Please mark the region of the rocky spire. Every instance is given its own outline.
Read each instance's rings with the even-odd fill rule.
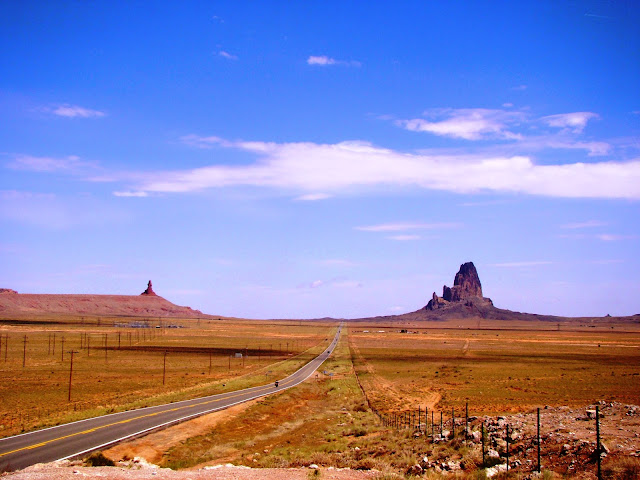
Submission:
[[[445,306],[451,302],[460,302],[472,298],[477,298],[481,300],[491,301],[488,299],[484,299],[482,292],[482,288],[476,268],[472,262],[468,262],[461,265],[459,270],[455,276],[453,287],[443,286],[443,297],[438,297],[434,292],[432,298],[426,306],[427,310],[431,310]]]
[[[149,280],[147,288],[141,295],[145,295],[156,296],[158,295],[153,291],[152,284],[151,280]]]

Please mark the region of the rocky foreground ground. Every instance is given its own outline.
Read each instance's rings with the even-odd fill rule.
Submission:
[[[556,478],[596,479],[596,456],[595,407],[599,407],[601,434],[604,450],[601,455],[605,478],[640,479],[640,407],[612,402],[601,402],[584,408],[552,407],[541,409],[541,445],[543,470],[553,471]],[[53,479],[68,480],[80,478],[126,480],[144,479],[173,480],[268,480],[320,478],[333,480],[391,478],[396,477],[376,470],[362,470],[340,469],[325,465],[308,465],[303,468],[273,468],[255,469],[244,466],[224,465],[210,465],[190,470],[174,471],[148,463],[145,459],[137,457],[132,460],[117,463],[116,467],[87,467],[81,461],[72,462],[66,461],[35,465],[22,471],[4,474],[6,480],[38,480]],[[536,415],[531,413],[520,413],[506,416],[473,418],[471,422],[472,430],[467,440],[457,439],[467,451],[475,451],[475,459],[479,458],[482,442],[478,427],[484,422],[487,434],[485,441],[487,463],[492,466],[485,471],[488,477],[498,476],[506,471],[507,449],[507,424],[509,428],[509,466],[519,479],[538,478],[534,468],[537,464]],[[478,464],[465,460],[437,456],[438,446],[451,441],[447,437],[450,432],[445,431],[443,436],[437,435],[433,442],[425,442],[425,453],[415,460],[415,464],[402,474],[415,478],[433,478],[437,476],[460,476],[478,469]],[[464,426],[461,421],[457,435],[462,434]],[[415,436],[425,435],[416,431]]]

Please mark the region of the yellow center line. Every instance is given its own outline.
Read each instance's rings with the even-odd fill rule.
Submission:
[[[0,453],[0,457],[4,456],[25,450],[28,450],[44,446],[51,443],[72,437],[92,433],[98,430],[126,423],[137,420],[154,416],[161,414],[214,403],[233,398],[247,394],[242,392],[231,395],[221,394],[226,396],[223,397],[180,407],[176,407],[171,409],[147,414],[119,421],[78,432],[52,439],[39,443],[23,447],[10,451]],[[256,393],[262,390],[271,388],[271,385],[260,388]]]
[[[124,424],[132,421],[150,417],[165,413],[186,409],[218,402],[238,397],[249,393],[241,391],[237,393],[231,392],[228,394],[221,394],[220,398],[214,399],[161,411],[147,414],[119,421],[63,436],[59,437],[39,443],[19,448],[8,452],[0,453],[0,457],[25,450],[33,449],[44,446],[51,443],[80,435],[92,433],[98,430],[103,429],[117,425]],[[266,391],[272,388],[270,384],[262,387],[254,387],[257,389],[252,393],[257,393],[261,391]],[[282,386],[289,384],[293,384],[294,380],[281,381]]]

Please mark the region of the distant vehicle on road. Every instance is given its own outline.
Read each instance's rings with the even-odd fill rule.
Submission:
[[[275,383],[275,387],[277,388],[279,384],[279,383],[276,379]]]

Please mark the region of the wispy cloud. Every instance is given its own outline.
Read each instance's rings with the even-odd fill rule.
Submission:
[[[608,223],[596,220],[588,220],[588,221],[572,223],[561,225],[561,228],[566,229],[579,229],[599,227],[606,226],[609,224]]]
[[[609,233],[589,234],[581,233],[577,233],[575,234],[562,234],[557,237],[562,238],[580,240],[586,239],[599,240],[605,242],[609,242],[629,240],[633,240],[639,237],[636,235],[615,234]]]
[[[638,236],[636,235],[628,235],[612,234],[608,234],[604,233],[606,234],[599,234],[595,236],[600,240],[608,242],[626,240],[630,240],[638,238]]]
[[[410,241],[417,240],[421,239],[421,236],[417,235],[393,235],[395,236],[391,236],[385,237],[388,239],[398,241]]]
[[[511,90],[516,91],[523,91],[527,89],[528,87],[527,85],[523,84],[519,85],[518,85],[511,88]]]
[[[102,111],[90,109],[76,105],[65,104],[55,106],[46,108],[45,110],[58,116],[69,118],[97,118],[106,116],[106,113]]]
[[[420,223],[418,222],[414,223],[408,222],[406,223],[389,223],[365,226],[361,226],[355,227],[356,230],[372,232],[398,232],[414,230],[422,230],[445,229],[456,228],[462,226],[458,223]]]
[[[324,200],[332,197],[333,196],[328,194],[322,193],[310,193],[312,194],[307,194],[296,197],[295,200],[300,201],[315,201]]]
[[[329,280],[322,280],[318,279],[307,284],[300,285],[299,288],[309,289],[326,288],[337,288],[344,289],[359,288],[363,286],[362,282],[341,278],[336,278]]]
[[[147,197],[150,195],[146,192],[142,191],[115,191],[112,195],[119,197]]]
[[[218,56],[222,57],[226,59],[233,60],[238,60],[238,56],[231,54],[226,51],[222,50],[221,50],[217,52]]]
[[[58,171],[77,172],[88,169],[93,169],[97,167],[96,162],[89,162],[81,160],[78,156],[69,156],[60,158],[48,157],[39,157],[27,155],[17,155],[6,165],[10,168],[16,170],[24,170],[38,172],[51,172]]]
[[[541,120],[549,126],[565,129],[577,134],[582,133],[588,121],[600,117],[596,113],[590,112],[572,112],[574,113],[559,114],[542,117]]]
[[[518,262],[510,262],[489,264],[489,266],[497,267],[502,268],[515,268],[532,267],[548,265],[554,263],[550,261],[520,261]]]
[[[331,144],[319,144],[308,142],[288,143],[229,141],[216,137],[199,137],[191,134],[182,140],[200,148],[222,147],[238,149],[255,154],[258,158],[254,163],[240,166],[214,165],[194,169],[140,174],[148,179],[128,190],[137,191],[175,193],[233,186],[251,186],[297,190],[304,194],[323,192],[330,194],[359,187],[402,187],[413,186],[425,189],[465,193],[483,192],[518,193],[556,197],[585,198],[640,198],[640,159],[624,162],[607,161],[588,163],[577,162],[558,165],[538,165],[528,156],[468,155],[454,153],[433,155],[400,152],[376,146],[368,142],[354,141]]]
[[[400,120],[395,123],[409,131],[426,132],[438,135],[471,140],[478,140],[488,138],[517,139],[519,135],[509,131],[508,126],[519,121],[524,116],[520,112],[475,108],[469,109],[428,109],[424,114],[427,119],[420,119]]]
[[[351,60],[348,61],[344,60],[337,60],[327,56],[324,55],[320,56],[309,56],[306,61],[308,65],[321,66],[329,66],[336,65],[349,66],[360,67],[362,62]]]

